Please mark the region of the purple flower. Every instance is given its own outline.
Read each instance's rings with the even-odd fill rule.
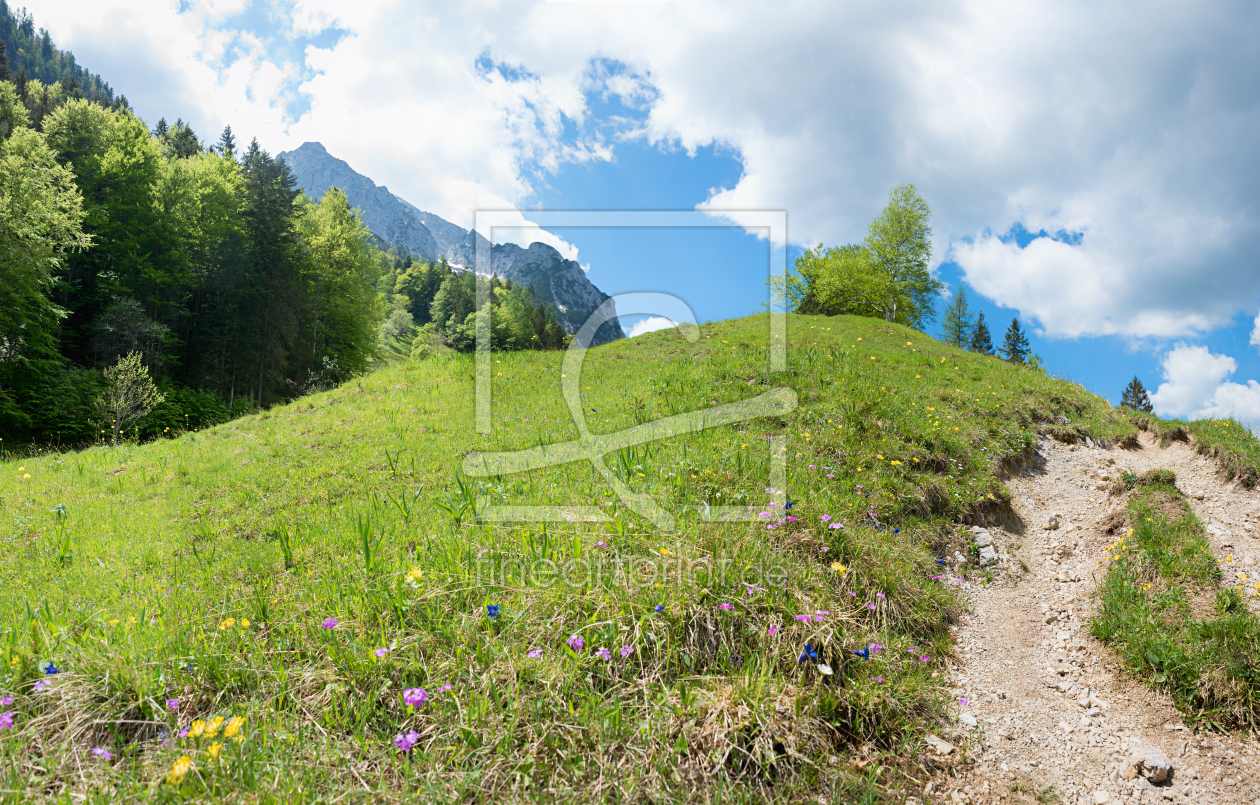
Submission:
[[[416,707],[430,700],[424,688],[413,688],[404,690],[402,695],[404,704],[412,707]]]
[[[539,648],[540,649],[534,649],[528,652],[527,655],[529,658],[536,659],[540,659],[543,653],[543,650]]]
[[[336,628],[338,624],[338,619],[331,617],[327,617],[321,624],[322,628],[331,630]]]
[[[816,469],[817,468],[816,465],[808,465],[808,468],[812,469]]]
[[[885,598],[885,594],[881,592],[877,592],[876,595],[877,597],[882,599]]]
[[[798,520],[799,519],[794,516],[788,515],[785,519],[788,521],[793,522],[797,522]]]
[[[777,508],[777,503],[772,501],[767,504],[768,509],[769,508]]]
[[[394,740],[394,744],[396,748],[403,752],[408,752],[420,740],[420,735],[413,730],[409,730],[405,735],[401,733],[395,736]]]
[[[33,691],[37,693],[44,691],[49,686],[49,682],[45,679],[41,679],[36,682],[33,687]]]
[[[857,485],[856,488],[858,489],[862,489],[865,487],[862,485]]]
[[[580,651],[584,646],[586,640],[578,635],[574,634],[567,641],[567,645],[575,652]]]
[[[13,729],[14,724],[14,717],[16,713],[11,711],[0,714],[0,731]]]
[[[385,647],[381,647],[374,650],[373,654],[378,658],[382,658],[389,654],[390,649]]]
[[[763,511],[759,513],[759,516],[765,518],[769,518],[773,515],[768,511]]]
[[[852,591],[850,591],[847,593],[851,596],[857,597],[856,596],[856,592]]]
[[[825,476],[828,478],[835,478],[835,475],[830,473]]]
[[[596,542],[596,547],[608,547],[606,542],[601,541]]]
[[[100,747],[91,749],[91,754],[102,758],[107,761],[112,761],[112,755],[107,749]]]
[[[778,630],[778,625],[771,625],[768,630],[769,635],[772,636],[776,634]]]
[[[165,703],[168,708],[172,710],[176,710],[179,708],[180,704],[178,700],[173,698],[168,698]]]
[[[960,700],[961,706],[965,707],[968,706],[969,701],[967,697],[962,697]]]
[[[824,521],[828,521],[832,519],[830,515],[828,514],[823,514],[825,515],[820,515],[820,520]]]
[[[4,705],[6,706],[13,703],[15,697],[9,696],[0,699],[0,705]]]
[[[734,609],[733,605],[726,602],[724,602],[719,605],[720,610],[730,611]]]
[[[444,684],[438,689],[437,693],[442,693],[453,689],[454,686],[451,684]]]
[[[605,660],[610,660],[612,655],[608,649],[604,647],[600,647],[602,648],[597,649],[595,653],[600,657]]]
[[[629,645],[623,644],[620,650],[620,655],[624,658],[629,656],[634,651],[633,647]]]
[[[830,548],[827,546],[821,547],[821,551],[825,553],[829,552]]]
[[[841,523],[831,523],[829,526],[830,529],[841,529],[845,526]]]
[[[187,736],[189,731],[188,727],[183,729],[178,733],[178,737],[183,738]]]
[[[925,656],[920,656],[919,659],[920,662],[927,662],[929,661],[929,657]]]
[[[876,609],[875,604],[871,603],[873,604],[868,604],[868,609],[873,610],[875,610]]]
[[[812,619],[810,615],[800,615],[796,616],[793,620],[806,622],[810,622]]]

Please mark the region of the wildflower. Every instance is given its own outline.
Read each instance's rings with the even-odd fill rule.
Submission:
[[[212,759],[218,760],[220,754],[222,749],[222,744],[218,742],[212,744],[207,748],[207,752]]]
[[[224,720],[222,716],[217,716],[207,723],[205,730],[205,737],[211,739],[216,736]]]
[[[857,597],[856,596],[856,592],[850,591],[847,593],[851,596]]]
[[[820,515],[820,520],[824,521],[824,522],[832,520],[831,515],[827,514],[822,514],[824,515]]]
[[[811,615],[799,615],[794,617],[794,620],[798,621],[809,622],[812,620]]]
[[[202,719],[193,721],[188,730],[188,735],[195,739],[200,737],[205,733],[206,724]]]
[[[662,604],[657,604],[654,609],[657,613],[663,612],[664,608]]]
[[[870,647],[862,649],[853,651],[854,655],[866,659],[870,659]]]
[[[885,594],[881,592],[877,592],[876,595],[877,597],[882,599],[885,598]]]
[[[240,622],[240,626],[243,628],[248,628],[250,625],[250,621],[243,618]]]
[[[790,515],[785,518],[788,521],[793,522],[797,522],[798,520],[799,519],[795,517]]]
[[[6,706],[13,703],[15,697],[9,696],[0,698],[0,705]]]
[[[405,689],[402,695],[404,704],[411,707],[416,707],[429,701],[429,697],[425,689],[420,688]]]
[[[14,721],[15,712],[8,712],[0,713],[0,731],[13,729]]]
[[[189,728],[185,728],[178,733],[178,737],[182,739],[189,735]]]
[[[178,700],[173,698],[168,698],[165,703],[168,708],[172,710],[177,710],[180,704]]]
[[[244,717],[234,716],[226,725],[223,733],[225,738],[233,738],[240,742],[244,737],[239,734],[242,726],[244,725],[246,720]]]
[[[45,675],[48,676],[54,675],[60,673],[60,671],[51,661],[44,669]]]
[[[830,529],[841,529],[845,526],[841,523],[831,523],[829,526]]]
[[[220,623],[219,628],[221,630],[225,630],[234,626],[236,622],[234,618],[228,618]]]
[[[405,574],[405,581],[414,586],[419,582],[423,574],[423,570],[413,567]]]
[[[841,563],[837,561],[832,563],[830,567],[834,571],[842,574],[846,572],[847,570],[846,566]]]
[[[875,604],[871,603],[873,604],[868,604],[868,609],[873,610],[877,609],[876,608]]]
[[[833,474],[827,474],[826,477],[829,478],[834,478],[837,477]]]
[[[729,603],[724,602],[719,605],[719,610],[730,611],[734,609],[733,605]]]
[[[49,685],[48,681],[41,679],[36,682],[33,687],[33,691],[37,693],[43,692]]]
[[[119,619],[115,618],[116,619],[111,619],[108,623],[109,626],[115,626],[119,624],[120,623]]]
[[[768,511],[763,511],[759,513],[759,517],[768,518],[769,518],[773,515]]]
[[[574,633],[567,641],[567,644],[572,650],[576,652],[581,650],[585,643],[585,639]]]
[[[606,542],[600,541],[596,542],[596,547],[608,547]]]
[[[167,775],[166,779],[168,784],[173,785],[179,785],[192,767],[192,760],[186,755],[177,759],[172,765],[171,771]]]
[[[967,697],[962,697],[960,700],[961,706],[965,707],[968,706],[969,701]]]
[[[112,760],[112,753],[106,749],[101,747],[97,747],[90,750],[90,753],[95,756],[100,757],[107,761]]]
[[[595,653],[596,655],[605,660],[610,660],[612,655],[610,651],[606,647],[602,647],[597,649]]]
[[[133,624],[137,623],[137,620],[135,616],[130,616],[127,621],[131,624]]]
[[[444,684],[438,689],[437,693],[442,693],[453,689],[454,686],[451,684]]]
[[[527,656],[532,659],[538,659],[542,657],[543,651],[542,649],[533,649],[527,653]]]
[[[394,744],[397,749],[403,752],[409,752],[420,739],[420,735],[413,730],[409,730],[405,735],[401,733],[395,736],[394,740]]]
[[[385,647],[381,647],[374,650],[373,654],[378,658],[383,658],[389,654],[390,649]]]
[[[488,617],[492,619],[496,617],[499,613],[499,605],[487,605],[487,613]]]
[[[322,628],[326,629],[331,630],[336,628],[338,624],[338,620],[332,617],[328,617],[321,624]]]
[[[811,658],[817,658],[817,653],[810,644],[806,644],[802,653],[798,659],[798,662],[804,662]]]
[[[929,662],[929,657],[925,656],[920,656],[919,659],[920,662]]]
[[[825,553],[830,551],[828,550],[830,550],[829,546],[825,546],[821,548],[821,551]]]
[[[777,633],[778,629],[778,625],[771,625],[768,630],[769,636],[773,636]]]
[[[746,595],[750,595],[754,592],[764,591],[764,588],[758,585],[752,584],[746,584]]]

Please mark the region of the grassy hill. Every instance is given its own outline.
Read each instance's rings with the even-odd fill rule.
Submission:
[[[458,475],[466,453],[554,445],[579,435],[560,392],[562,353],[495,355],[492,435],[475,433],[472,357],[448,355],[404,362],[331,391],[209,430],[153,442],[0,462],[2,671],[12,728],[0,726],[5,796],[32,802],[85,793],[101,800],[324,800],[350,790],[350,800],[756,801],[824,796],[840,802],[879,801],[913,786],[919,740],[951,714],[943,683],[952,648],[947,627],[961,609],[951,572],[935,560],[970,547],[961,524],[983,522],[1008,504],[1001,472],[1035,451],[1039,433],[1120,441],[1136,427],[1078,385],[941,345],[921,333],[867,318],[790,316],[787,371],[769,372],[765,315],[706,325],[694,345],[669,330],[591,350],[580,382],[591,431],[605,433],[677,413],[738,402],[779,386],[794,389],[800,405],[788,415],[727,425],[623,450],[609,460],[629,488],[654,496],[677,517],[677,531],[666,533],[628,511],[588,462],[480,480]],[[484,523],[473,516],[486,505],[585,506],[606,516],[603,522]],[[706,523],[705,505],[748,505],[764,513],[753,522]],[[769,489],[772,437],[786,437],[786,489]]]

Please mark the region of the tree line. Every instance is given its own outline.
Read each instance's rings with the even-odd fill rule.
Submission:
[[[112,88],[100,77],[77,63],[73,53],[58,49],[46,29],[36,27],[33,15],[24,8],[11,9],[5,0],[0,0],[0,80],[13,80],[22,95],[29,95],[35,108],[32,112],[36,120],[56,106],[59,98],[86,98],[105,105],[127,108],[126,97],[115,98]]]
[[[388,262],[340,190],[331,190],[316,204],[299,192],[285,162],[274,159],[254,141],[239,155],[229,126],[214,148],[204,148],[185,125],[152,133],[132,112],[82,98],[66,98],[36,122],[14,82],[0,83],[0,439],[82,443],[97,438],[105,426],[98,404],[107,382],[103,369],[138,354],[165,398],[132,431],[142,436],[202,426],[331,384],[367,369],[374,357],[383,306],[374,285]]]

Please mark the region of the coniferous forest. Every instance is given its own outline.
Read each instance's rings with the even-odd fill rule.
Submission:
[[[151,131],[112,90],[57,49],[29,52],[46,34],[33,36],[31,17],[0,7],[0,32],[24,65],[16,78],[6,61],[0,67],[9,79],[0,84],[0,448],[28,442],[76,445],[114,436],[109,414],[100,402],[112,383],[105,370],[138,353],[161,401],[122,430],[125,438],[149,438],[198,428],[347,380],[380,359],[382,338],[404,347],[472,349],[475,339],[475,275],[384,251],[335,187],[316,203],[297,190],[289,168],[254,141],[242,148],[228,126],[215,144],[203,144],[186,123],[159,121]],[[533,304],[530,290],[492,279],[494,346],[499,349],[559,348],[566,338],[552,313]],[[30,73],[59,78],[49,84]]]

